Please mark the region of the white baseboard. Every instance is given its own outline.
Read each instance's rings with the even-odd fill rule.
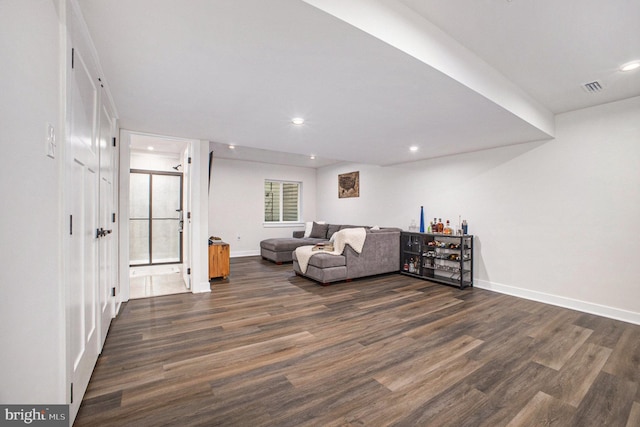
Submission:
[[[640,313],[638,313],[574,299],[545,293],[487,281],[474,279],[474,287],[523,298],[579,311],[626,322],[640,325]]]
[[[258,250],[252,250],[250,251],[231,251],[230,254],[230,258],[242,257],[255,256],[260,256],[260,251]]]
[[[192,293],[196,294],[197,293],[204,293],[211,292],[210,283],[208,282],[203,282],[198,285],[200,286],[192,286]]]

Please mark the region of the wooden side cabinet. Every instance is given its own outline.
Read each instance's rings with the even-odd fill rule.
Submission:
[[[209,261],[209,279],[221,277],[226,279],[230,271],[230,249],[229,244],[222,242],[215,242],[208,247]]]

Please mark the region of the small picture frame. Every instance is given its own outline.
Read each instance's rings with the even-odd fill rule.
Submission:
[[[359,170],[354,172],[346,173],[338,175],[338,198],[346,198],[359,197]]]

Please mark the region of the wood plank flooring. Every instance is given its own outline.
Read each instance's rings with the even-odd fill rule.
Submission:
[[[229,279],[213,282],[211,294],[181,294],[127,302],[113,323],[76,420],[75,426],[520,426],[640,427],[640,326],[477,289],[461,290],[393,273],[324,287],[293,274],[291,265],[276,265],[256,257],[233,259]]]

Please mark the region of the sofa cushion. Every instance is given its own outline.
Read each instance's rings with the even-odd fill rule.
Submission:
[[[271,239],[266,239],[259,243],[261,248],[276,252],[280,252],[284,251],[288,252],[295,251],[298,246],[311,245],[324,240],[312,239],[299,239],[292,237],[278,237]]]
[[[331,239],[334,233],[340,230],[340,225],[333,224],[329,224],[328,227],[327,232],[327,236],[326,234],[327,239]]]
[[[311,238],[318,238],[325,239],[327,235],[328,224],[321,224],[314,222],[312,228],[311,232],[309,236]]]

